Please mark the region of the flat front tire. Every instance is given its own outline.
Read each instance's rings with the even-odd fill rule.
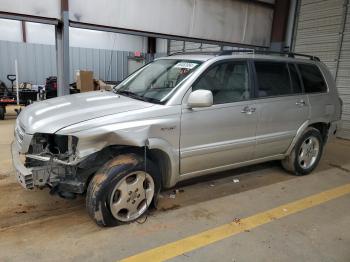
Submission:
[[[146,159],[146,167],[143,157],[136,154],[124,154],[116,157],[105,164],[95,175],[88,186],[86,198],[86,208],[91,218],[100,226],[115,226],[119,224],[132,222],[144,215],[156,196],[160,189],[161,183],[157,170],[151,160]]]
[[[312,127],[308,127],[303,134],[299,139],[295,145],[291,152],[285,159],[281,161],[283,168],[294,175],[300,176],[309,174],[316,168],[319,162],[323,152],[323,141],[320,131]]]

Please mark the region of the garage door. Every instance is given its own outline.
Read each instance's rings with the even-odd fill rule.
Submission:
[[[349,4],[347,0],[300,0],[297,13],[297,20],[295,30],[295,34],[294,51],[300,53],[304,53],[318,56],[328,67],[337,81],[337,85],[340,95],[344,102],[343,120],[344,130],[339,136],[350,139],[350,58],[350,18],[346,19],[349,14],[347,10]]]
[[[170,40],[169,47],[169,54],[171,54],[179,52],[185,52],[202,51],[204,52],[209,51],[220,51],[221,49],[219,45],[217,45],[209,44],[184,41]]]
[[[243,50],[250,49],[246,47],[228,46],[223,46],[216,44],[210,44],[197,42],[181,41],[173,40],[169,40],[169,54],[173,54],[181,52],[219,52],[223,50],[238,50],[245,49]],[[260,48],[263,49],[265,48]]]

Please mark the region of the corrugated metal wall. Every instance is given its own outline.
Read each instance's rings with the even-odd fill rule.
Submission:
[[[344,0],[330,0],[326,1],[314,0],[301,0],[299,7],[297,29],[295,41],[295,52],[308,53],[319,57],[329,68],[335,77],[336,65],[336,60],[338,47],[338,43],[340,38],[339,33],[341,30],[342,26],[343,4]]]
[[[0,41],[0,80],[4,81],[9,87],[10,83],[6,78],[7,74],[15,74],[14,62],[17,58],[19,67],[19,78],[20,82],[28,82],[34,84],[45,84],[45,79],[49,76],[56,76],[56,59],[55,46],[49,45],[35,44],[14,42],[4,41]],[[94,78],[111,81],[122,81],[128,74],[128,57],[133,55],[133,53],[122,51],[70,47],[70,82],[75,82],[75,75],[77,70],[90,70],[94,72]],[[150,54],[145,54],[145,62],[149,62],[151,58]],[[156,57],[163,55],[157,54]]]
[[[318,56],[328,67],[336,79],[337,85],[340,95],[344,102],[343,120],[344,130],[339,136],[350,139],[350,31],[349,4],[347,0],[300,0],[298,8],[295,32],[294,51],[298,53],[304,53]]]
[[[75,78],[76,70],[90,70],[94,72],[94,78],[98,79],[102,79],[108,81],[120,81],[125,78],[128,74],[127,67],[129,52],[117,51],[98,49],[92,49],[72,47],[70,49],[70,81],[73,82]]]
[[[16,42],[0,41],[0,80],[4,81],[9,86],[10,82],[6,78],[7,74],[15,74],[14,60],[17,59],[19,72],[19,78],[21,82],[29,82],[35,84],[43,84],[46,77],[56,75],[56,60],[55,47],[50,45],[30,44],[20,43]]]
[[[344,27],[342,40],[340,52],[338,69],[337,74],[337,85],[339,93],[344,103],[343,110],[343,131],[341,135],[346,138],[350,139],[350,1],[348,1],[347,6],[346,14],[344,22]]]

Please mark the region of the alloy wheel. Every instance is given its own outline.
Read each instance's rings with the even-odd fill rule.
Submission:
[[[300,148],[298,158],[298,162],[300,166],[304,169],[308,169],[312,167],[316,161],[318,157],[320,150],[320,144],[319,140],[315,137],[314,136],[310,136],[304,140]]]
[[[147,173],[143,171],[137,171],[129,174],[119,181],[113,190],[110,199],[110,209],[113,216],[117,219],[124,222],[128,222],[136,219],[142,215],[146,211],[152,200],[154,195],[155,187],[154,182],[152,176]]]

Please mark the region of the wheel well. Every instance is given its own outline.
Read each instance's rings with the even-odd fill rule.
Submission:
[[[142,152],[144,152],[144,148],[129,146],[119,146],[113,145],[104,148],[101,150],[88,156],[88,157],[79,163],[77,171],[77,180],[84,182],[85,186],[85,190],[87,189],[88,185],[95,174],[104,164],[118,155],[129,153],[134,153],[142,155]]]
[[[164,186],[169,181],[166,181],[170,178],[171,166],[171,162],[169,156],[164,151],[157,149],[152,149],[147,151],[149,157],[156,165],[157,166],[161,176],[162,180],[162,186]]]
[[[114,157],[118,155],[130,153],[134,153],[144,157],[144,153],[145,155],[144,147],[128,146],[109,146],[100,151],[93,156],[89,157],[85,162],[84,168],[89,170],[89,171],[82,180],[86,180],[86,187],[96,171],[105,163]],[[158,149],[147,149],[146,153],[148,158],[154,162],[158,169],[161,176],[163,185],[166,183],[170,176],[171,168],[171,164],[169,156],[163,151]]]
[[[326,142],[329,128],[331,126],[327,123],[321,122],[317,122],[319,123],[314,123],[309,126],[312,127],[313,127],[317,129],[321,134],[323,141],[324,142]]]

